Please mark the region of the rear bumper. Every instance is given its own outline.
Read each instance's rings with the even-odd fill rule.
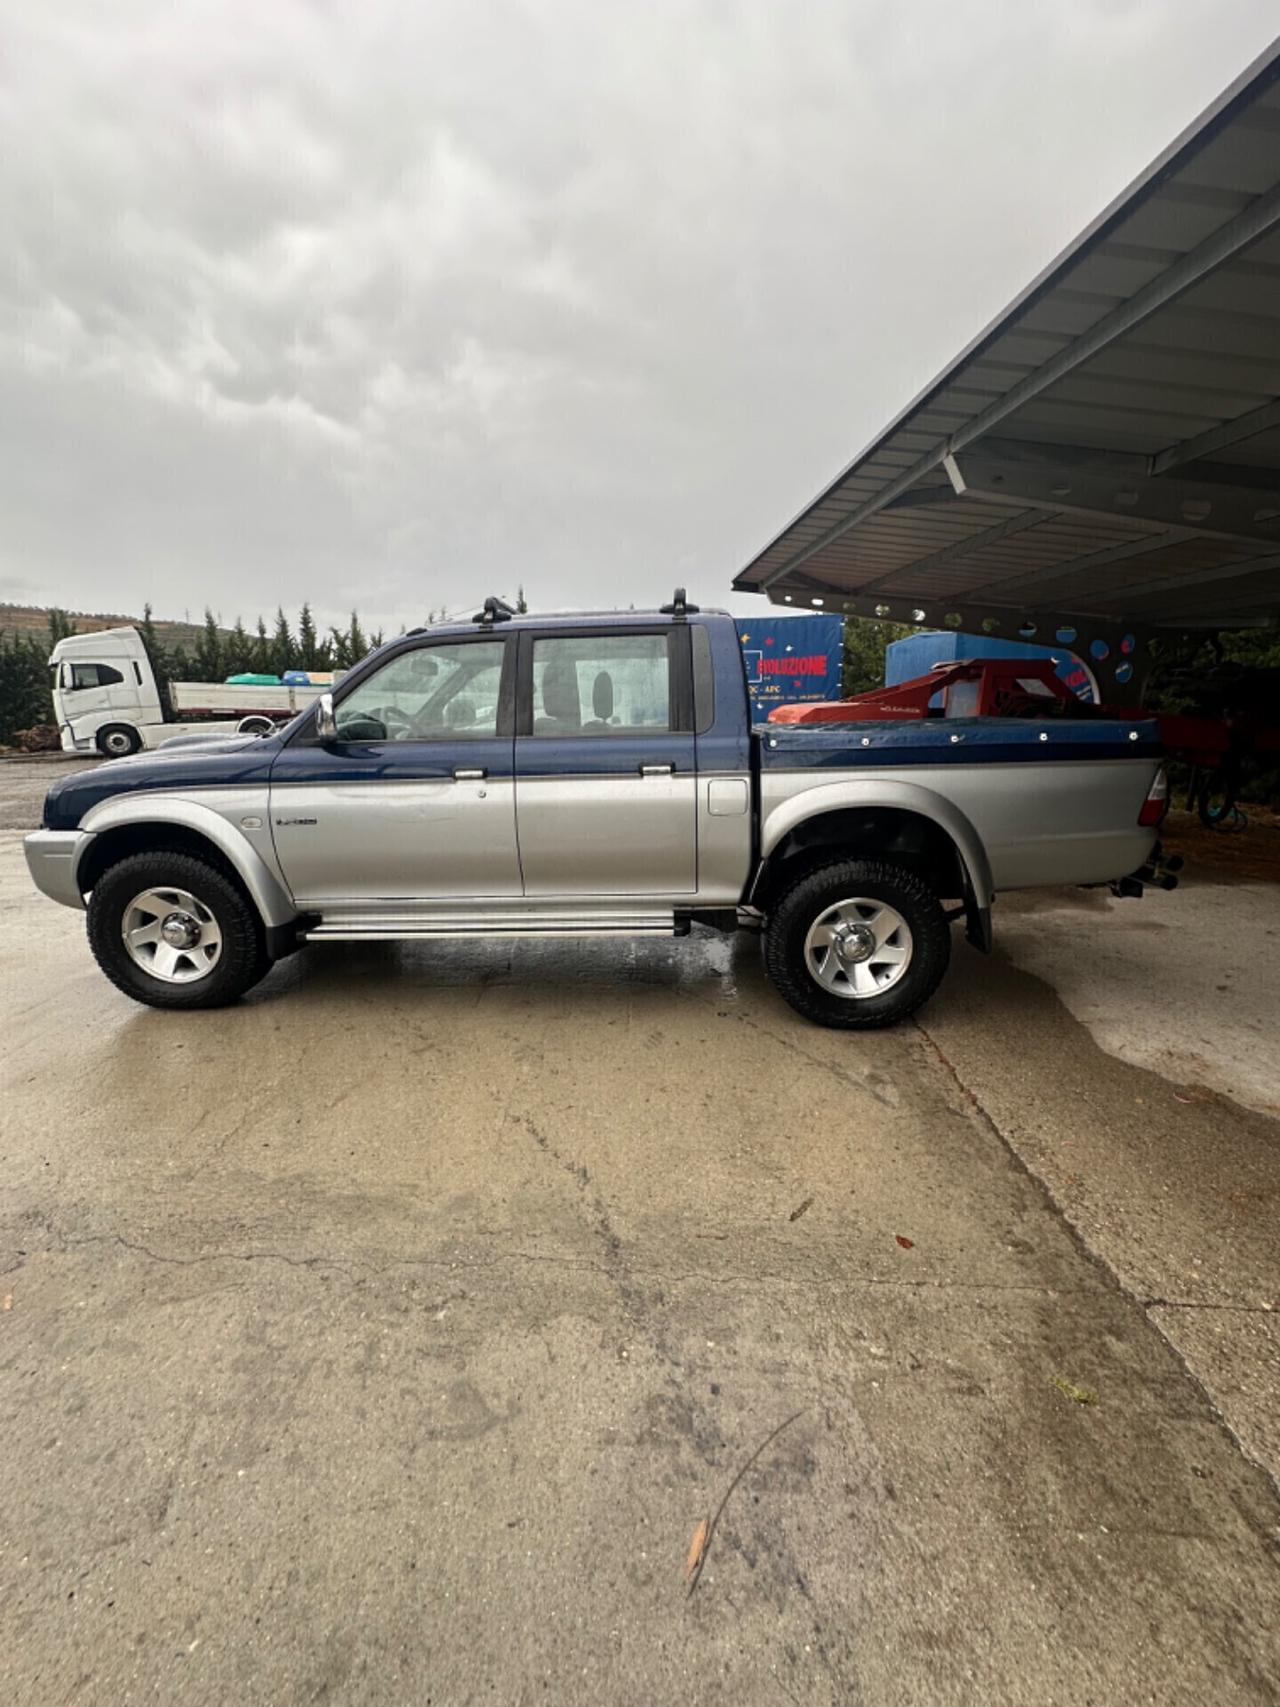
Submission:
[[[59,831],[40,830],[25,836],[23,846],[30,874],[37,888],[46,895],[61,904],[83,910],[85,904],[76,876],[82,850],[92,838],[92,834],[81,830]]]

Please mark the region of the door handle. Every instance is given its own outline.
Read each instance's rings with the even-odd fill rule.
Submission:
[[[642,763],[639,767],[639,773],[642,777],[648,776],[674,775],[675,767],[674,763],[660,763],[646,764]]]
[[[487,776],[487,768],[455,768],[452,773],[454,779],[460,781],[484,780]]]

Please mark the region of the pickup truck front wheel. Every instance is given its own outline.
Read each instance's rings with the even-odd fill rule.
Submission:
[[[235,883],[212,863],[185,853],[159,851],[131,856],[110,867],[95,883],[88,905],[88,932],[91,949],[104,973],[120,990],[142,1004],[168,1009],[211,1008],[230,1004],[260,980],[270,966],[261,922],[251,904]]]
[[[804,1017],[823,1026],[846,1029],[882,1028],[912,1013],[930,997],[947,969],[950,952],[950,929],[938,899],[912,871],[888,862],[851,860],[824,865],[803,875],[780,895],[766,922],[763,947],[766,970],[779,993]]]

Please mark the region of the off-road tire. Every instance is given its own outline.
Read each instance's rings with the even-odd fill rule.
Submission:
[[[887,1026],[913,1013],[934,993],[948,966],[950,954],[950,928],[938,898],[915,873],[894,863],[870,860],[838,860],[806,871],[779,895],[768,915],[764,930],[763,953],[766,970],[775,988],[797,1012],[814,1023],[837,1029],[871,1029]],[[905,973],[884,993],[858,998],[833,994],[819,983],[806,962],[805,946],[809,931],[825,911],[845,898],[857,896],[885,902],[900,914],[910,930],[911,950]]]
[[[262,923],[253,905],[236,883],[213,863],[187,853],[160,851],[133,855],[110,867],[95,883],[88,905],[88,934],[90,946],[101,969],[116,987],[136,1001],[153,1007],[173,1010],[214,1008],[231,1004],[261,980],[270,966]],[[221,932],[222,948],[217,962],[205,975],[189,983],[166,982],[140,967],[126,948],[122,935],[123,914],[138,894],[153,888],[185,889],[211,911]]]

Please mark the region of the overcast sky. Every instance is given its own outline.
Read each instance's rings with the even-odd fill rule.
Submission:
[[[730,577],[1261,49],[1275,32],[1275,0],[788,0],[352,0],[0,0],[0,599],[172,616],[210,604],[227,621],[308,599],[327,620],[352,607],[392,629],[522,583],[534,605],[650,602],[680,580],[705,602],[727,602]]]

